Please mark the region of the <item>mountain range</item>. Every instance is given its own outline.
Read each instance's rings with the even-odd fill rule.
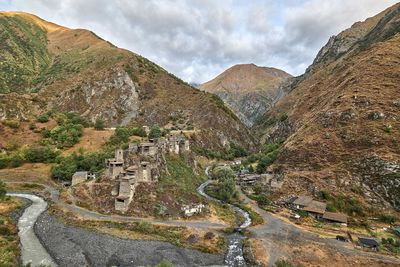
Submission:
[[[263,141],[269,143],[285,140],[279,156],[271,170],[277,178],[285,181],[281,192],[291,193],[327,191],[337,194],[343,193],[364,200],[366,204],[373,204],[400,209],[400,93],[399,89],[400,79],[400,4],[398,4],[363,22],[355,23],[352,27],[329,39],[328,43],[321,49],[313,63],[307,70],[305,74],[292,80],[288,94],[263,116],[254,127],[261,133]]]
[[[218,147],[225,145],[227,140],[252,147],[254,140],[245,126],[218,97],[194,88],[147,59],[130,51],[118,48],[90,31],[82,29],[71,29],[51,23],[30,14],[18,12],[0,12],[0,87],[0,119],[31,120],[43,112],[54,109],[63,112],[75,112],[94,121],[98,118],[103,119],[108,126],[135,124],[136,125],[157,125],[174,129],[200,129],[197,140],[199,145]]]

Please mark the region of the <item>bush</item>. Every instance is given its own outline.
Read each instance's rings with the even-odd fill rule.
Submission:
[[[95,122],[94,127],[97,130],[104,130],[105,124],[104,120],[100,119],[102,118],[97,118]]]
[[[230,148],[227,153],[233,155],[233,157],[244,157],[248,155],[248,153],[246,149],[240,145],[239,144],[231,143],[230,144]]]
[[[45,123],[49,121],[49,115],[45,113],[40,115],[39,115],[37,119],[37,121],[41,123]]]
[[[152,223],[151,223],[147,221],[142,221],[140,222],[139,222],[136,228],[137,231],[144,233],[151,233],[153,230],[154,229]]]
[[[25,157],[26,161],[33,163],[47,163],[54,162],[54,161],[59,154],[59,151],[54,150],[49,146],[39,146],[37,147],[31,147],[25,151]]]
[[[9,120],[4,120],[3,119],[2,124],[10,128],[14,129],[18,129],[20,126],[20,121],[11,119]]]
[[[150,139],[155,138],[160,138],[163,134],[162,130],[157,126],[153,126],[153,128],[152,126],[149,133],[149,137]]]
[[[6,187],[4,182],[1,180],[0,181],[0,198],[1,200],[5,199],[7,191],[6,192]]]
[[[385,223],[392,224],[396,222],[397,221],[397,217],[392,215],[383,215],[385,214],[381,215],[380,214],[379,219],[380,221]]]
[[[164,259],[163,259],[161,263],[160,261],[160,263],[155,266],[157,267],[174,267],[174,266],[173,264],[169,262]]]
[[[32,123],[29,124],[29,129],[33,131],[34,130],[36,129],[36,124],[32,122]]]
[[[51,169],[51,174],[52,178],[67,181],[71,181],[73,174],[77,171],[77,167],[73,159],[69,158],[64,158],[66,159],[61,160],[61,162],[52,166]]]

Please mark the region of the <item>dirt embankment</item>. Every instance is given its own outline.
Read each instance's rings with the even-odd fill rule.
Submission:
[[[38,219],[34,227],[35,232],[48,252],[60,266],[149,266],[154,266],[159,263],[164,259],[174,264],[174,266],[198,266],[223,265],[223,255],[215,255],[178,247],[165,242],[153,241],[131,240],[123,239],[100,233],[69,226],[58,221],[45,211]]]

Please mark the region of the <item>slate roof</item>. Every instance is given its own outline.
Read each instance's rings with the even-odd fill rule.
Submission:
[[[312,200],[303,210],[309,212],[321,214],[324,214],[326,209],[326,203],[321,202]]]
[[[376,239],[367,237],[359,237],[358,239],[360,244],[365,246],[372,247],[378,247],[379,245],[378,241]]]
[[[342,223],[346,223],[347,225],[347,215],[340,213],[329,212],[325,212],[323,216],[323,220],[324,219],[328,220]]]
[[[293,203],[293,204],[302,206],[306,206],[313,200],[312,197],[306,196],[299,196]]]

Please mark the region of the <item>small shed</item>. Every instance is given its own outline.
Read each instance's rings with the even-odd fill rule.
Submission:
[[[340,213],[329,212],[325,212],[322,218],[330,222],[340,223],[346,225],[347,225],[347,219],[348,219],[347,215]]]
[[[379,248],[379,243],[376,239],[367,237],[359,237],[358,240],[359,245],[363,247],[369,248],[374,250],[378,250]]]

